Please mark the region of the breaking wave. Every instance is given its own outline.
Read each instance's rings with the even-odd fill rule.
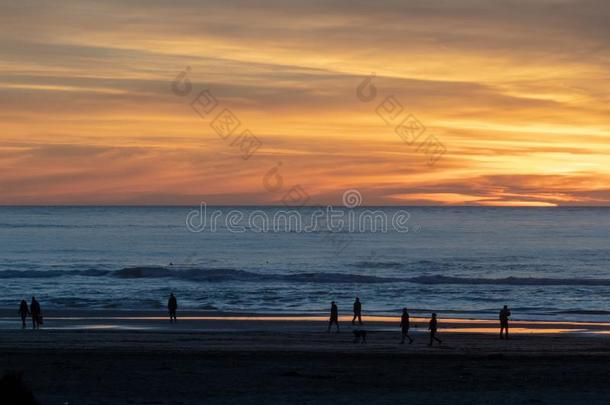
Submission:
[[[583,286],[610,286],[610,279],[578,278],[547,278],[525,277],[483,278],[454,277],[439,275],[430,275],[410,277],[383,277],[359,274],[310,272],[287,274],[265,274],[229,268],[176,268],[156,266],[137,266],[124,268],[116,271],[95,269],[75,270],[62,271],[58,270],[40,271],[30,270],[10,270],[0,271],[0,279],[40,278],[41,279],[71,276],[92,277],[108,277],[125,279],[169,278],[202,282],[223,282],[227,281],[258,282],[315,283],[386,283],[401,282],[428,285],[509,285],[532,286],[562,286],[566,285]],[[394,267],[393,263],[387,267]]]

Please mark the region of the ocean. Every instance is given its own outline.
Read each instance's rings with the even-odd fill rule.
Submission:
[[[332,299],[337,302],[341,313],[349,313],[355,296],[360,296],[365,314],[397,314],[405,305],[415,314],[436,311],[442,316],[496,318],[501,306],[510,305],[515,319],[581,320],[610,321],[610,208],[389,207],[335,208],[335,222],[341,216],[341,227],[328,218],[326,207],[295,208],[290,214],[304,222],[298,226],[278,215],[287,211],[281,207],[209,207],[197,216],[198,207],[0,207],[0,308],[17,308],[20,300],[35,295],[45,308],[109,309],[139,309],[162,310],[171,291],[177,295],[181,309],[255,313],[326,313]],[[320,216],[315,226],[310,219]],[[392,222],[399,215],[398,226]]]

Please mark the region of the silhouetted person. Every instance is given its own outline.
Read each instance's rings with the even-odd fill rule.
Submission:
[[[40,325],[42,325],[43,321],[42,320],[42,313],[41,308],[39,302],[34,298],[36,297],[32,297],[32,300],[30,306],[30,310],[32,318],[33,325],[33,329],[39,329]]]
[[[413,344],[413,339],[410,337],[408,333],[410,328],[410,319],[408,311],[406,307],[403,310],[401,318],[401,324],[400,324],[402,332],[402,339],[400,343],[400,344],[404,344],[406,338],[410,339],[409,340],[409,344]]]
[[[338,308],[335,302],[336,301],[332,301],[331,306],[329,322],[328,327],[328,333],[330,333],[331,329],[331,327],[334,323],[336,326],[336,331],[339,332],[338,313]]]
[[[170,322],[176,322],[177,320],[177,309],[178,307],[177,300],[173,293],[171,293],[169,298],[168,301],[168,308],[170,320]]]
[[[429,324],[430,337],[429,346],[432,346],[433,342],[433,341],[437,341],[440,345],[442,342],[436,335],[438,327],[437,326],[438,323],[437,318],[437,314],[433,313],[430,321]]]
[[[503,331],[505,331],[505,338],[508,339],[509,319],[510,315],[511,317],[511,312],[507,305],[503,305],[505,306],[500,310],[499,316],[500,322],[500,339],[503,339]]]
[[[25,329],[26,327],[26,319],[29,314],[30,316],[30,311],[27,304],[26,300],[22,300],[19,307],[18,314],[20,315],[22,322],[22,328]]]
[[[352,320],[352,325],[356,325],[355,324],[356,319],[358,319],[359,324],[363,326],[362,317],[362,305],[358,297],[356,297],[353,307],[354,316]]]

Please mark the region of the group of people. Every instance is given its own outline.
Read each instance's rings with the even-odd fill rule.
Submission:
[[[352,325],[355,325],[357,320],[359,325],[363,325],[362,316],[362,305],[359,298],[357,296],[353,305],[353,313],[354,315],[352,321]],[[330,320],[329,318],[328,332],[330,333],[332,324],[336,325],[337,331],[339,333],[338,312],[338,308],[334,300],[331,303]]]
[[[413,343],[413,338],[408,334],[411,326],[409,313],[406,307],[402,310],[400,325],[402,336],[400,344],[405,344],[405,339],[409,339],[409,344]],[[499,312],[500,328],[500,339],[508,339],[509,319],[511,312],[506,304]],[[438,319],[436,313],[432,313],[428,326],[429,336],[429,347],[436,341],[439,345],[443,342],[438,336]],[[332,325],[336,325],[336,331],[339,332],[339,321],[338,308],[335,301],[331,301],[330,315],[327,332],[330,333]],[[353,307],[353,313],[352,326],[358,321],[359,325],[363,325],[362,318],[362,304],[358,296],[356,298]],[[356,331],[354,332],[357,337],[362,335],[362,331]]]
[[[29,307],[26,301],[22,299],[18,313],[22,321],[22,328],[26,329],[26,320],[29,315],[32,319],[33,329],[39,329],[43,322],[41,306],[34,296]],[[405,339],[409,339],[409,344],[413,343],[413,338],[408,334],[411,326],[409,312],[405,306],[402,311],[400,324],[402,335],[401,344],[405,344]],[[500,339],[508,339],[509,319],[511,313],[508,307],[504,305],[499,314],[500,326]],[[432,313],[428,326],[429,336],[429,345],[431,346],[435,341],[440,345],[443,341],[437,336],[438,330],[438,321],[436,313]],[[173,323],[177,322],[177,313],[178,305],[176,296],[171,292],[167,305],[170,321]],[[335,301],[331,301],[330,316],[328,326],[328,333],[330,333],[332,325],[336,325],[336,331],[339,332],[339,319],[338,308]],[[353,307],[353,317],[351,322],[354,327],[358,321],[358,325],[363,325],[362,316],[362,304],[358,296],[356,298]],[[355,336],[365,338],[366,334],[359,330],[354,330]]]
[[[26,322],[28,316],[31,316],[32,320],[33,329],[39,329],[43,322],[42,312],[41,307],[38,301],[33,296],[29,308],[26,300],[22,300],[18,312],[22,321],[22,328],[24,329],[27,327]]]
[[[412,345],[414,339],[408,334],[411,326],[409,312],[405,306],[402,311],[400,324],[402,336],[400,344],[404,344],[407,338]],[[509,318],[511,313],[505,304],[499,313],[500,327],[500,339],[508,339]],[[438,319],[436,313],[432,313],[428,326],[429,336],[429,347],[436,341],[439,345],[443,342],[438,336]],[[330,315],[327,332],[330,333],[333,325],[336,327],[336,332],[340,331],[339,322],[338,306],[335,301],[331,301]],[[353,317],[351,322],[354,327],[357,321],[359,326],[363,325],[362,316],[362,304],[359,297],[356,297],[353,306]],[[177,322],[177,317],[176,313],[178,308],[176,296],[171,292],[168,302],[168,310],[171,323]],[[353,330],[357,341],[366,342],[366,332],[361,330]]]

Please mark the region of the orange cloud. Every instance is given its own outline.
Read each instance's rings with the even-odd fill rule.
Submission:
[[[610,131],[607,84],[610,63],[605,22],[610,16],[610,5],[602,0],[591,0],[586,8],[577,2],[517,1],[498,4],[480,0],[438,3],[388,2],[355,5],[345,0],[320,3],[285,1],[241,2],[242,7],[229,7],[223,2],[147,2],[145,14],[136,3],[60,0],[52,5],[9,2],[0,5],[2,27],[0,75],[0,204],[197,204],[201,199],[216,204],[277,204],[292,185],[302,185],[315,204],[338,203],[345,188],[359,188],[367,204],[480,205],[608,205],[610,201]],[[188,104],[201,89],[209,89],[223,108],[230,108],[242,122],[238,133],[247,128],[263,142],[253,158],[243,161],[232,137],[223,141],[209,125],[215,114],[202,120]],[[407,144],[375,111],[388,95],[399,101],[403,116],[413,114],[447,148],[441,159],[431,167],[425,144]],[[172,93],[170,83],[185,66],[190,66],[191,95],[181,98]],[[376,100],[366,103],[356,98],[356,87],[370,72],[375,72]],[[280,164],[285,187],[272,194],[262,186],[263,175]]]

